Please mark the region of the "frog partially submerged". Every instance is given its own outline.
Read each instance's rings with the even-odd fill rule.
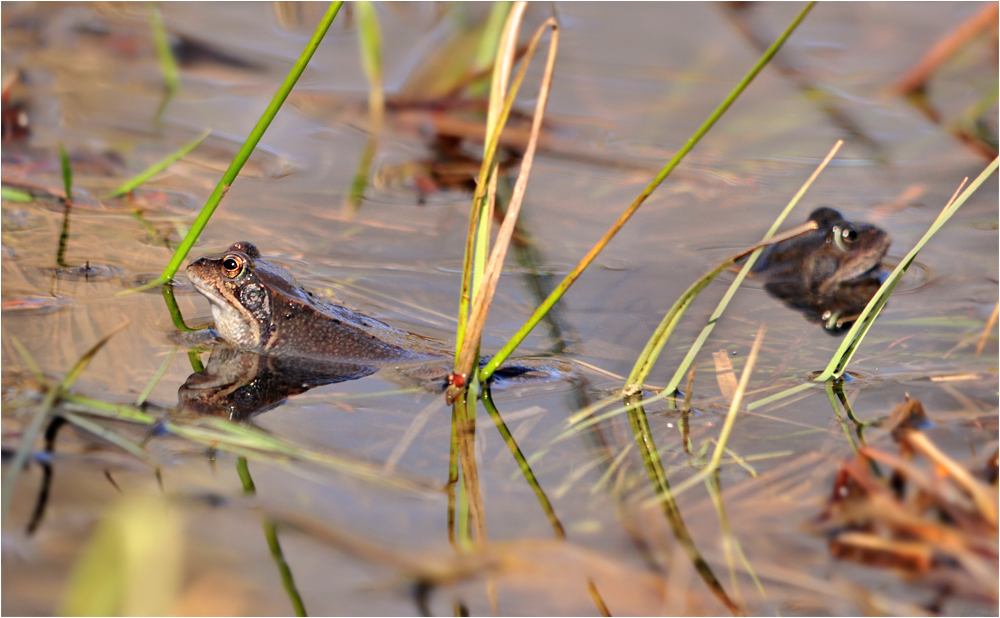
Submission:
[[[299,286],[288,271],[263,259],[254,244],[238,241],[222,254],[203,257],[189,265],[186,272],[198,291],[210,301],[217,335],[228,345],[216,346],[205,372],[194,374],[180,391],[182,402],[204,414],[206,409],[227,410],[230,417],[245,417],[260,411],[263,402],[276,402],[319,385],[357,379],[391,365],[395,380],[439,391],[444,389],[451,364],[450,354],[441,346],[435,346],[430,341],[318,297]],[[571,373],[566,362],[545,358],[525,358],[508,360],[493,375],[503,383],[543,383],[566,379]]]
[[[382,322],[320,298],[300,287],[288,271],[265,260],[254,245],[246,241],[233,244],[225,253],[200,258],[187,267],[187,274],[197,290],[209,300],[218,336],[237,348],[271,356],[290,356],[342,361],[360,361],[383,364],[443,356],[444,352],[431,347],[419,337],[394,328]]]
[[[765,280],[765,290],[791,307],[802,312],[812,321],[822,322],[830,334],[840,334],[850,326],[880,287],[883,273],[881,263],[891,243],[888,233],[874,225],[848,222],[834,209],[823,207],[812,212],[808,219],[817,223],[817,229],[768,248],[754,265],[751,275]]]

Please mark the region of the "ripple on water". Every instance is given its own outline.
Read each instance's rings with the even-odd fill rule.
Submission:
[[[561,276],[565,276],[572,270],[573,266],[568,263],[560,262],[548,262],[536,267],[506,266],[501,273],[504,275],[514,275]],[[462,261],[457,259],[451,259],[447,260],[442,260],[436,263],[435,268],[441,272],[456,274],[461,274],[462,270]]]
[[[95,264],[87,261],[85,264],[74,267],[60,267],[47,269],[47,271],[54,274],[60,279],[93,282],[104,281],[112,279],[116,277],[120,277],[123,272],[121,268],[117,266],[104,264]]]

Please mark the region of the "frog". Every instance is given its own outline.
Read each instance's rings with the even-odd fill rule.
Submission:
[[[381,321],[322,298],[300,286],[287,270],[263,258],[256,246],[245,240],[231,245],[224,253],[206,256],[192,262],[186,270],[189,279],[199,293],[208,299],[215,323],[214,329],[219,338],[238,349],[270,356],[288,356],[347,362],[386,364],[443,357],[447,354],[418,336],[395,328]]]
[[[322,298],[300,286],[287,270],[265,259],[254,244],[243,240],[230,246],[224,253],[205,256],[191,263],[185,272],[197,291],[208,299],[215,322],[214,333],[224,343],[214,349],[208,373],[193,379],[187,391],[182,391],[182,401],[204,398],[213,403],[227,396],[227,392],[246,393],[240,385],[253,383],[258,391],[266,384],[267,397],[255,395],[254,399],[278,400],[319,385],[357,379],[391,366],[394,380],[442,393],[453,361],[443,344],[399,329],[337,303]],[[573,380],[573,375],[568,363],[554,358],[527,358],[508,359],[494,374],[496,385]],[[298,386],[286,389],[285,382]]]
[[[766,291],[792,308],[804,313],[808,320],[823,323],[828,333],[838,335],[846,331],[877,291],[884,279],[885,273],[882,263],[892,241],[885,231],[873,224],[848,222],[837,210],[822,206],[811,213],[808,220],[816,223],[817,229],[771,246],[763,252],[751,271],[751,276],[763,280]]]

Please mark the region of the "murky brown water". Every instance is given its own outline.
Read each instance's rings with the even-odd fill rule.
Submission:
[[[553,528],[488,415],[480,414],[475,446],[488,531],[498,565],[429,593],[429,611],[487,613],[517,614],[597,614],[588,579],[614,614],[726,612],[696,573],[657,506],[624,415],[562,440],[568,416],[620,386],[640,351],[667,308],[690,283],[733,250],[756,241],[837,138],[847,143],[790,219],[797,224],[816,205],[832,205],[851,219],[875,223],[891,234],[890,261],[898,261],[925,231],[964,176],[975,177],[988,161],[887,90],[939,37],[981,7],[970,3],[818,5],[779,56],[784,73],[768,68],[666,184],[659,189],[558,305],[559,341],[541,324],[521,347],[527,355],[566,347],[560,357],[576,362],[578,381],[497,391],[498,407],[566,531],[567,544],[553,542]],[[169,359],[147,402],[170,409],[193,367],[159,292],[115,295],[160,273],[184,232],[303,46],[321,10],[306,6],[303,27],[279,27],[271,4],[165,4],[166,26],[253,65],[234,68],[209,59],[182,69],[182,89],[154,124],[162,86],[142,6],[3,4],[3,71],[24,76],[11,95],[25,102],[32,134],[25,144],[4,143],[3,180],[60,189],[59,144],[73,159],[75,199],[64,256],[71,273],[55,263],[64,209],[57,201],[3,202],[3,442],[5,467],[42,395],[12,341],[19,340],[46,375],[59,378],[95,342],[127,319],[130,325],[97,355],[72,391],[110,402],[133,403]],[[48,473],[36,461],[22,475],[3,534],[3,614],[51,614],[60,608],[71,570],[100,517],[125,496],[163,494],[181,515],[182,562],[176,612],[287,614],[293,610],[261,527],[259,507],[326,527],[326,533],[278,528],[285,561],[310,614],[413,614],[421,611],[412,576],[457,559],[449,539],[446,497],[452,416],[439,395],[399,391],[399,382],[381,374],[315,388],[253,419],[254,425],[312,451],[350,457],[409,479],[409,488],[387,487],[309,463],[249,458],[257,497],[245,499],[234,455],[144,427],[93,419],[143,445],[161,471],[80,429],[61,428]],[[451,342],[470,197],[460,189],[427,194],[387,172],[428,155],[429,113],[391,113],[370,174],[376,180],[353,215],[346,202],[366,141],[366,82],[357,57],[356,31],[341,13],[287,104],[200,239],[191,258],[249,239],[308,286],[403,329]],[[533,289],[557,284],[757,59],[753,35],[769,42],[795,15],[797,4],[753,6],[742,34],[734,16],[711,4],[558,4],[562,40],[549,112],[555,147],[537,158],[521,222],[536,244],[539,276],[510,259],[483,340],[487,352],[499,348],[539,303]],[[727,517],[761,588],[739,563],[731,580],[717,509],[701,486],[678,497],[680,512],[698,549],[729,594],[754,614],[913,613],[935,598],[936,588],[831,557],[824,540],[802,526],[822,510],[838,462],[850,456],[859,432],[837,420],[822,387],[740,416],[728,447],[748,464],[727,460],[720,478]],[[959,462],[977,467],[997,449],[997,338],[992,334],[978,357],[975,346],[997,299],[997,183],[994,175],[927,246],[855,356],[846,390],[858,418],[884,417],[906,394],[921,399],[936,424],[928,435]],[[738,373],[760,323],[768,326],[749,401],[798,383],[825,365],[840,342],[751,285],[737,295],[698,359],[690,433],[695,455],[685,453],[676,414],[651,404],[649,422],[671,482],[679,482],[702,465],[727,408],[709,354],[725,349]],[[381,6],[387,92],[399,91],[456,20],[427,5]],[[996,87],[996,42],[987,37],[972,42],[931,81],[931,97],[951,119]],[[694,305],[665,350],[649,382],[664,385],[725,289],[716,281]],[[212,137],[129,201],[94,199],[208,128]],[[209,322],[208,303],[181,284],[176,295],[188,325]],[[995,597],[957,596],[944,604],[945,613],[995,612]],[[26,532],[46,474],[51,476],[46,509],[33,535]],[[872,446],[891,446],[888,432],[871,426],[860,437]],[[530,18],[540,22],[549,6],[536,5]],[[996,99],[985,116],[996,132]],[[805,84],[826,94],[824,102],[807,93]]]

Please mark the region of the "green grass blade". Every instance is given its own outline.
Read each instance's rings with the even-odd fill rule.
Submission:
[[[61,394],[76,380],[99,350],[115,335],[130,323],[126,321],[91,347],[74,365],[58,385],[50,385],[42,402],[24,433],[13,459],[8,465],[0,493],[0,529],[5,524],[18,479],[39,434]]]
[[[170,46],[168,37],[159,8],[155,2],[148,2],[148,9],[151,32],[158,60],[164,81],[164,87],[167,93],[175,93],[180,87],[179,69]]]
[[[34,197],[29,193],[7,186],[3,186],[0,190],[0,196],[4,200],[20,202],[30,202],[34,200]]]
[[[76,427],[102,439],[146,462],[156,466],[157,462],[142,446],[95,422],[74,413],[61,410],[57,414]]]
[[[73,183],[71,166],[69,158],[64,146],[60,143],[60,157],[62,177],[64,185],[64,189],[67,202],[72,202],[72,185]]]
[[[665,388],[668,393],[675,391],[708,337],[714,329],[716,323],[721,317],[736,291],[752,268],[763,249],[753,252],[747,259],[745,263],[710,317],[706,325],[701,331]],[[813,173],[796,193],[779,215],[764,236],[762,242],[768,241],[775,233],[815,180],[836,154],[843,142],[839,139],[831,150]]]
[[[154,425],[157,421],[156,417],[133,406],[125,404],[115,404],[72,393],[64,393],[62,398],[66,402],[65,407],[73,411],[90,415],[148,425]]]
[[[624,390],[625,396],[639,392],[652,369],[662,349],[693,300],[712,280],[740,259],[759,251],[765,247],[816,228],[815,222],[809,222],[778,235],[772,236],[767,240],[727,258],[689,287],[678,299],[664,317],[637,360],[627,380]],[[667,389],[664,393],[671,394],[674,391]]]
[[[494,62],[504,24],[513,4],[509,1],[498,1],[493,3],[490,13],[484,26],[483,32],[476,52],[472,62],[468,69],[468,73],[475,75],[488,69]],[[468,86],[468,95],[474,98],[483,96],[487,91],[485,80],[478,80]]]
[[[544,491],[541,487],[530,466],[502,418],[493,401],[490,388],[487,384],[483,389],[482,400],[484,405],[506,444],[510,450],[527,482],[535,493],[540,504],[554,530],[556,537],[560,539],[565,539],[565,531],[552,505]]]
[[[369,111],[371,115],[373,125],[371,133],[377,135],[380,131],[384,114],[384,103],[381,30],[376,10],[373,2],[368,1],[354,2],[358,20],[360,53],[363,69],[369,82]]]
[[[600,240],[539,307],[527,321],[479,373],[481,382],[487,380],[528,335],[544,316],[583,272],[624,225],[634,213],[679,164],[701,139],[714,125],[770,61],[814,6],[816,2],[809,2],[774,43],[769,47],[754,66],[709,117],[625,211]]]
[[[184,145],[179,149],[165,157],[104,196],[102,199],[107,199],[119,196],[130,192],[156,175],[164,171],[172,164],[185,156],[200,144],[211,133],[211,129],[207,129],[198,136],[198,137]]]
[[[166,304],[173,323],[176,328],[183,332],[196,332],[204,329],[196,329],[188,327],[185,322],[174,295],[172,285],[162,285],[162,295]]]
[[[167,357],[139,396],[136,401],[136,406],[143,405],[170,365],[173,361],[177,353],[178,347],[174,346],[169,353]]]
[[[303,601],[295,583],[291,570],[284,556],[277,534],[277,526],[271,519],[265,518],[262,523],[265,539],[282,580],[283,585],[295,612],[296,616],[307,616]],[[252,495],[256,493],[256,488],[250,473],[247,458],[242,456],[237,458],[237,471],[245,494]]]
[[[228,168],[158,280],[148,285],[159,285],[173,278],[224,196],[227,192],[304,70],[336,16],[343,2],[333,2],[321,20],[308,43],[269,105]]]

